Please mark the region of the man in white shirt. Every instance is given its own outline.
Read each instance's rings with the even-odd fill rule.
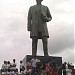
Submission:
[[[35,75],[36,73],[36,68],[37,66],[38,60],[35,55],[34,58],[31,60],[32,64],[32,75]]]
[[[73,69],[69,69],[69,64],[68,66],[69,62],[68,64],[66,62],[66,75],[73,75],[71,74],[72,70]]]
[[[13,63],[11,65],[11,71],[14,73],[18,72],[18,69],[16,67],[17,64],[14,62],[17,60],[13,59]]]

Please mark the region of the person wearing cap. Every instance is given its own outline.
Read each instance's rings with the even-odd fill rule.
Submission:
[[[47,56],[48,56],[48,46],[47,48],[48,44],[48,41],[49,35],[47,27],[47,22],[51,21],[52,17],[49,10],[47,6],[42,5],[42,1],[44,0],[36,0],[36,2],[37,4],[33,6],[32,5],[29,9],[28,16],[28,21],[27,28],[29,32],[30,30],[30,37],[32,40],[32,55],[35,56],[37,51],[37,45],[38,39],[42,39],[43,45],[44,55]]]

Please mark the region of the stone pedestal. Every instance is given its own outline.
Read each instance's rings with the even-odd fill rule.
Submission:
[[[60,66],[62,65],[62,57],[50,56],[37,56],[35,57],[41,61],[41,62],[46,63],[49,59],[50,57],[52,59],[53,63],[59,64],[57,65]],[[23,62],[24,64],[32,59],[34,57],[31,55],[26,55],[24,59],[23,58]],[[59,74],[57,75],[62,75],[62,72]]]
[[[62,57],[50,56],[36,56],[37,59],[40,59],[41,62],[46,63],[49,59],[50,58],[56,63],[60,66],[62,63]],[[23,63],[25,63],[32,59],[34,57],[31,55],[26,55],[24,59],[23,58]]]

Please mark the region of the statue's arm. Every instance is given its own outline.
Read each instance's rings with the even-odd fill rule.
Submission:
[[[47,15],[48,21],[51,21],[52,19],[52,17],[48,7],[47,8]]]
[[[46,7],[47,11],[45,15],[43,14],[41,14],[41,15],[43,22],[48,22],[52,20],[52,17],[48,8],[49,7]]]
[[[30,6],[28,13],[28,18],[27,29],[29,31],[31,31],[31,26],[32,16],[31,12],[31,8]]]

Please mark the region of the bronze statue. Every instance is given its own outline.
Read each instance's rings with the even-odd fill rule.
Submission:
[[[36,0],[37,5],[36,3],[36,5],[30,7],[28,14],[28,24],[27,28],[29,32],[30,30],[30,38],[32,38],[32,55],[35,56],[36,56],[37,49],[37,45],[38,39],[42,39],[43,45],[44,55],[47,56],[48,56],[48,46],[47,48],[48,44],[48,40],[49,36],[47,27],[47,23],[45,23],[51,21],[52,18],[49,10],[47,6],[42,5],[41,2],[44,0]]]

